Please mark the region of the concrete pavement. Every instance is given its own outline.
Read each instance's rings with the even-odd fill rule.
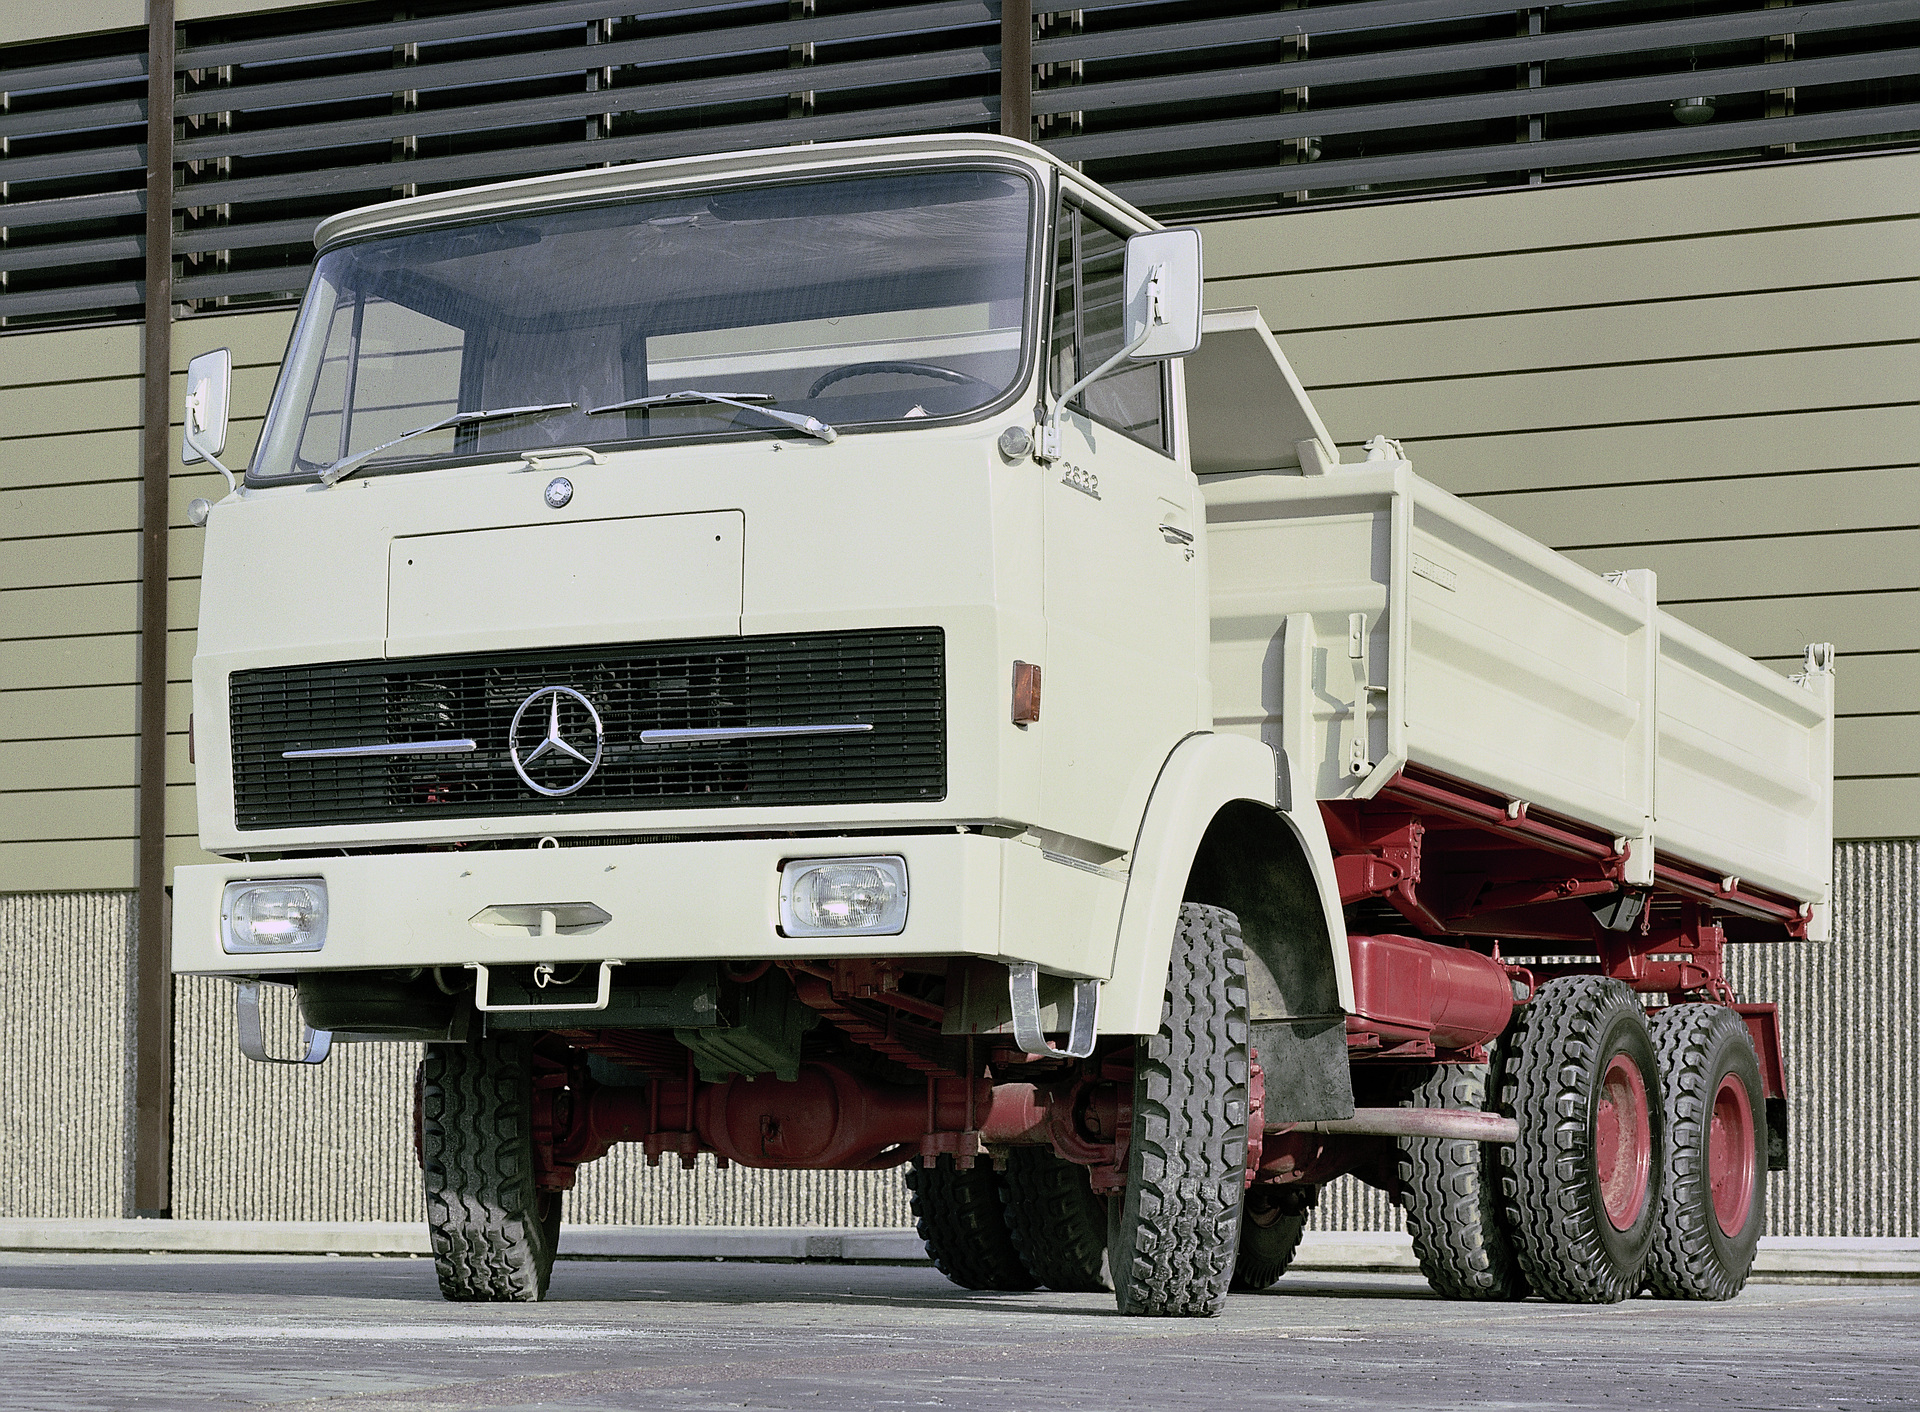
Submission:
[[[377,1222],[293,1222],[0,1219],[0,1251],[123,1252],[202,1254],[322,1254],[402,1256],[431,1254],[425,1224]],[[911,1228],[623,1226],[563,1226],[559,1253],[563,1259],[709,1259],[925,1264],[925,1252]],[[1920,1238],[1773,1238],[1763,1241],[1755,1272],[1758,1280],[1920,1281]],[[1309,1231],[1293,1266],[1297,1270],[1391,1273],[1417,1270],[1409,1239],[1402,1233],[1353,1233]]]
[[[1160,1409],[1490,1409],[1765,1409],[1849,1412],[1920,1406],[1920,1287],[1757,1285],[1728,1305],[1685,1305],[1641,1299],[1609,1307],[1444,1304],[1408,1276],[1294,1272],[1265,1294],[1234,1296],[1218,1320],[1122,1321],[1105,1295],[967,1293],[920,1265],[574,1260],[556,1267],[550,1301],[540,1305],[446,1305],[425,1258],[0,1254],[0,1408],[58,1412],[232,1412],[263,1408],[336,1412],[532,1412],[743,1408]]]

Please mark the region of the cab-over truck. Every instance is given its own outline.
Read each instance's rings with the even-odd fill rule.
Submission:
[[[1284,1272],[1321,1186],[1347,1172],[1396,1196],[1432,1286],[1460,1299],[1730,1298],[1748,1277],[1786,1124],[1777,1011],[1729,988],[1723,947],[1825,936],[1831,847],[1831,649],[1784,678],[1663,613],[1651,572],[1591,573],[1424,480],[1386,436],[1341,453],[1256,310],[1201,311],[1199,231],[1166,229],[1027,143],[954,135],[810,146],[602,169],[414,198],[331,217],[244,486],[194,511],[207,536],[193,703],[202,844],[225,860],[175,873],[174,968],[236,981],[242,1048],[262,1061],[315,1062],[338,1042],[422,1043],[414,1126],[441,1289],[452,1300],[540,1299],[576,1170],[625,1142],[660,1160],[857,1171],[902,1165],[935,1266],[966,1287],[1111,1289],[1125,1313],[1201,1315]],[[190,370],[184,455],[221,464],[229,377],[218,354]],[[261,1033],[262,986],[296,986],[305,1051],[275,1061]]]

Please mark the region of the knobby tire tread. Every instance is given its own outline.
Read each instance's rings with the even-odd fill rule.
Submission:
[[[1250,1069],[1246,967],[1237,918],[1225,909],[1185,902],[1180,909],[1159,1031],[1137,1041],[1128,1187],[1118,1207],[1110,1248],[1116,1301],[1122,1314],[1157,1316],[1211,1316],[1220,1312],[1237,1257],[1245,1171]]]
[[[420,1070],[422,1165],[428,1223],[442,1296],[459,1302],[530,1302],[544,1299],[553,1261],[561,1196],[538,1191],[531,1137],[531,1076],[527,1046],[521,1037],[508,1035],[457,1045],[429,1045]]]
[[[1060,1292],[1097,1292],[1112,1288],[1107,1262],[1107,1203],[1092,1191],[1086,1168],[1060,1157],[1048,1147],[1017,1147],[1010,1152],[1003,1179],[1004,1211],[1010,1237],[1027,1271],[1041,1285]]]
[[[950,1155],[941,1155],[935,1168],[911,1165],[905,1174],[918,1233],[935,1268],[957,1286],[977,1290],[1021,1291],[1034,1289],[1039,1282],[1023,1262],[1007,1225],[1004,1179],[983,1156],[968,1170],[959,1169]]]
[[[1398,1171],[1409,1234],[1421,1269],[1433,1290],[1445,1299],[1505,1301],[1524,1299],[1529,1291],[1507,1231],[1500,1187],[1501,1154],[1494,1145],[1462,1139],[1408,1138],[1399,1143]],[[1415,1089],[1406,1107],[1486,1110],[1496,1065],[1487,1064],[1437,1065]]]
[[[1653,1152],[1646,1206],[1630,1232],[1614,1234],[1591,1178],[1593,1095],[1611,1053],[1623,1051],[1606,1040],[1636,1022],[1648,1064],[1653,1055],[1638,997],[1623,982],[1595,976],[1571,976],[1548,981],[1518,1013],[1507,1038],[1508,1058],[1502,1078],[1502,1111],[1517,1120],[1520,1136],[1513,1146],[1502,1146],[1501,1196],[1518,1263],[1532,1289],[1552,1301],[1589,1304],[1616,1303],[1631,1297],[1641,1286],[1660,1188],[1662,1138],[1657,1071],[1647,1075]]]
[[[1667,1109],[1668,1135],[1665,1183],[1647,1274],[1647,1285],[1658,1298],[1721,1301],[1738,1296],[1748,1280],[1764,1225],[1766,1174],[1764,1118],[1765,1104],[1750,1033],[1738,1013],[1717,1004],[1682,1004],[1660,1011],[1651,1026]],[[1736,1237],[1717,1236],[1707,1166],[1707,1142],[1716,1090],[1731,1066],[1746,1070],[1753,1109],[1756,1164],[1751,1213],[1746,1228]]]
[[[1282,1187],[1278,1188],[1256,1186],[1246,1193],[1238,1247],[1230,1288],[1235,1291],[1256,1292],[1270,1288],[1284,1275],[1298,1251],[1317,1193],[1317,1188]]]

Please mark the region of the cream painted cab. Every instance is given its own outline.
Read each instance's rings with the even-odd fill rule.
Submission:
[[[1152,827],[1156,925],[1213,809],[1236,795],[1274,804],[1271,751],[1200,801],[1168,764],[1209,732],[1205,539],[1176,359],[1127,349],[1198,331],[1198,246],[1142,265],[1128,241],[1154,224],[1022,143],[951,137],[854,144],[616,169],[407,201],[328,222],[314,280],[246,487],[209,509],[195,691],[201,841],[234,861],[176,874],[176,968],[229,975],[569,961],[881,955],[983,957],[1106,982],[1104,1012],[1127,1024],[1158,1006],[1158,978],[1114,973],[1143,827]],[[792,936],[782,871],[796,856],[896,859],[907,901],[901,924],[880,935]],[[248,888],[278,879],[326,902],[324,946],[283,955],[234,941]],[[1021,669],[1038,692],[1036,719],[1015,719]]]

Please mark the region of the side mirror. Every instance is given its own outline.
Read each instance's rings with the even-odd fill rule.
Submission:
[[[223,348],[197,356],[189,362],[184,407],[183,463],[193,463],[216,458],[225,450],[231,382],[231,355],[228,349]]]
[[[1201,337],[1202,293],[1201,239],[1198,229],[1186,228],[1136,234],[1128,239],[1125,252],[1126,342],[1133,362],[1148,362],[1187,356],[1199,348]]]

